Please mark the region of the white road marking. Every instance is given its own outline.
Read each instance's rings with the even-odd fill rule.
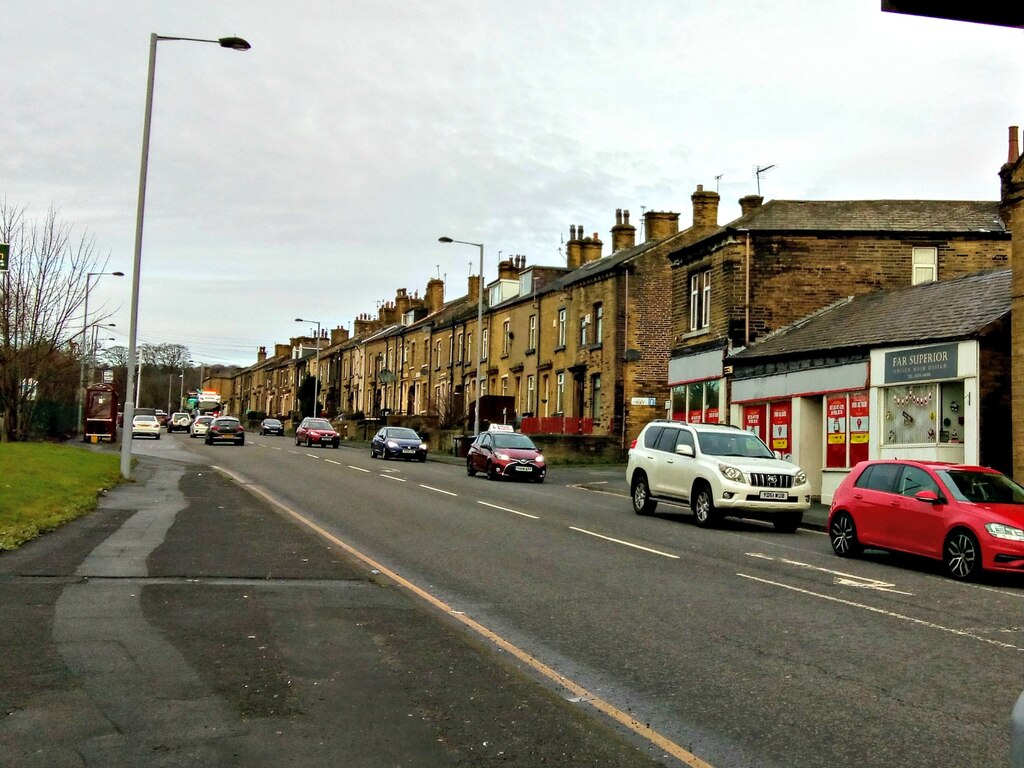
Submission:
[[[737,572],[736,576],[761,583],[778,587],[810,596],[879,614],[892,618],[959,636],[975,640],[1002,648],[1018,651],[1024,651],[1024,647],[1002,642],[966,631],[947,627],[924,620],[889,611],[879,608],[807,590],[793,586]]]
[[[316,455],[307,453],[306,456],[316,459],[319,459],[322,458]]]
[[[381,478],[382,477],[396,481],[402,482],[406,482],[406,479],[385,474],[381,474]]]
[[[324,459],[325,462],[330,463],[341,466],[341,462],[336,461],[328,459]]]
[[[570,530],[574,530],[582,533],[626,546],[672,559],[679,559],[679,556],[653,549],[629,542],[613,538],[584,529],[572,526],[569,526]]]
[[[440,493],[451,496],[457,496],[457,494],[449,491],[433,487],[427,485],[419,484],[422,488]]]
[[[476,503],[502,511],[508,512],[525,517],[533,519],[539,519],[539,517],[534,515],[499,506],[486,502],[478,500]]]
[[[914,593],[893,589],[894,584],[878,580],[828,569],[799,561],[782,558],[776,558],[761,553],[747,552],[747,556],[774,562],[778,562],[796,567],[828,574],[833,576],[835,584],[845,586],[868,589],[912,596]]]
[[[370,473],[371,471],[364,468],[359,467],[351,465],[348,465],[348,468],[358,471],[366,473]]]

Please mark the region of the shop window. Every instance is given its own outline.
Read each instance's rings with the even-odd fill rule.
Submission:
[[[962,380],[937,384],[902,385],[886,388],[884,392],[884,419],[883,440],[886,445],[957,443],[963,442],[964,422],[964,389]]]
[[[849,468],[868,458],[869,414],[869,398],[867,392],[856,392],[830,396],[825,399],[825,437],[826,441],[825,464],[826,468]]]
[[[692,423],[722,423],[720,404],[720,381],[716,379],[683,385],[678,385],[672,388],[672,418],[681,421],[688,421]]]

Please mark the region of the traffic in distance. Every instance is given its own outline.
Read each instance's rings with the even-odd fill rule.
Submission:
[[[984,571],[1024,573],[1024,487],[992,468],[927,461],[874,460],[860,463],[840,485],[830,506],[826,528],[833,553],[842,558],[856,557],[868,549],[905,553],[942,562],[946,574],[956,580],[974,580]],[[757,435],[732,426],[699,424],[659,419],[646,424],[629,448],[625,476],[635,514],[653,515],[660,501],[689,507],[696,525],[710,528],[726,516],[768,521],[780,532],[796,532],[812,500],[806,472],[771,450]],[[495,424],[475,438],[467,450],[465,469],[468,475],[544,483],[548,472],[547,460],[530,438],[510,425]],[[212,445],[223,442],[245,445],[245,428],[236,417],[176,413],[167,420],[167,432],[183,431]],[[370,441],[370,458],[426,461],[429,447],[419,434],[409,427],[385,426]],[[295,445],[338,449],[341,437],[326,418],[306,417],[294,431]],[[132,437],[159,437],[160,427],[155,414],[144,412],[133,419]],[[259,435],[286,435],[281,420],[265,419],[258,426]]]

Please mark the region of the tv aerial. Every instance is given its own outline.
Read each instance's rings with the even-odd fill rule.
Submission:
[[[761,195],[760,183],[761,177],[768,171],[775,167],[775,164],[765,165],[767,166],[754,165],[754,175],[757,180],[757,194]]]

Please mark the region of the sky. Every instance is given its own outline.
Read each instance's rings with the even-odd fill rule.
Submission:
[[[720,192],[719,223],[739,217],[739,197],[759,192],[754,168],[773,166],[759,177],[765,200],[930,199],[997,200],[1009,126],[1024,124],[1024,31],[880,12],[880,0],[648,0],[642,4],[611,0],[291,0],[162,0],[5,0],[0,37],[0,198],[38,220],[54,207],[78,236],[88,235],[109,270],[127,274],[95,280],[89,305],[115,323],[110,344],[127,345],[150,34],[209,39],[239,35],[253,46],[245,53],[199,42],[161,41],[158,45],[139,293],[138,344],[185,344],[196,363],[253,365],[258,350],[315,331],[315,320],[324,328],[347,327],[404,288],[422,296],[429,278],[445,279],[447,300],[466,295],[468,275],[478,273],[478,248],[437,242],[440,235],[484,245],[484,281],[496,279],[498,260],[522,254],[529,264],[563,265],[570,224],[599,234],[609,255],[616,208],[628,209],[638,229],[644,210],[678,211],[682,229],[692,222],[691,196],[698,184]]]

